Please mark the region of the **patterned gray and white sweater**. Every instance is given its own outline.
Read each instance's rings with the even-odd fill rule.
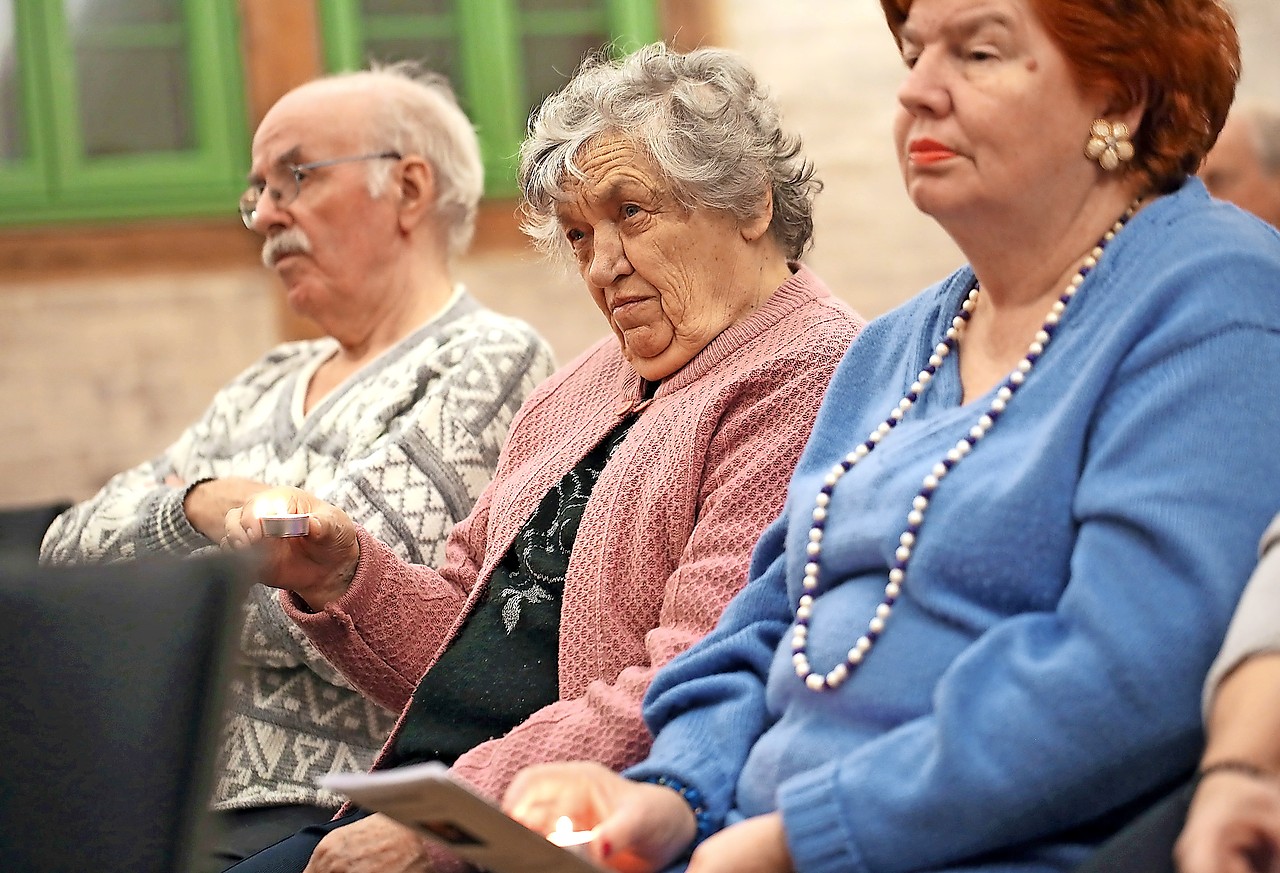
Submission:
[[[554,370],[550,350],[528,325],[487,310],[461,290],[441,314],[361,369],[304,415],[303,402],[310,376],[338,348],[331,338],[280,345],[222,389],[202,418],[160,456],[112,478],[98,494],[60,516],[45,535],[40,559],[47,564],[123,560],[150,554],[190,554],[212,544],[188,523],[182,508],[184,489],[163,484],[171,473],[188,483],[212,477],[234,476],[301,487],[340,507],[407,561],[435,565],[442,561],[447,533],[467,512],[490,479],[512,418],[528,392]],[[241,649],[243,666],[231,688],[222,764],[212,801],[217,810],[281,804],[339,805],[341,799],[316,788],[316,778],[328,772],[367,769],[398,716],[358,695],[284,614],[274,590],[255,584],[248,600]]]

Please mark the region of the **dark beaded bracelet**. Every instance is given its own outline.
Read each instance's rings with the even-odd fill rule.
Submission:
[[[689,853],[717,829],[706,806],[701,793],[697,788],[688,785],[677,779],[663,775],[641,779],[640,781],[665,787],[678,793],[689,806],[695,817],[696,829],[695,838],[689,849]]]
[[[1275,775],[1260,766],[1244,761],[1233,759],[1225,759],[1213,763],[1199,769],[1197,777],[1201,780],[1214,773],[1223,772],[1231,772],[1261,780],[1275,780]]]

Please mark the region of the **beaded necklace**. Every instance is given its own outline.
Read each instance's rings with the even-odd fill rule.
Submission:
[[[944,340],[936,345],[925,366],[889,416],[827,474],[815,502],[808,539],[803,589],[795,614],[792,636],[793,663],[796,674],[811,691],[822,692],[837,689],[860,665],[883,632],[905,583],[908,564],[932,497],[942,480],[972,451],[979,441],[993,428],[1051,340],[1065,309],[1088,274],[1095,268],[1107,245],[1135,213],[1139,205],[1136,200],[1086,255],[1082,265],[1051,308],[1025,354],[999,387],[990,405],[964,437],[926,475],[908,513],[881,600],[863,635],[859,636],[844,660],[825,674],[812,669],[807,652],[807,637],[815,598],[819,592],[822,544],[832,492],[842,477],[863,458],[867,456],[902,419],[927,388],[947,357],[952,354],[975,308],[980,289],[975,283],[946,331]]]

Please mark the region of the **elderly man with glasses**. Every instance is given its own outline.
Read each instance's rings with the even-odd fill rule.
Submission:
[[[226,512],[272,485],[300,486],[340,506],[406,561],[441,564],[446,533],[467,514],[491,476],[513,415],[529,391],[553,370],[549,349],[529,326],[481,307],[451,276],[451,264],[470,242],[482,187],[482,169],[475,133],[443,80],[403,65],[320,79],[286,94],[264,117],[253,140],[250,185],[239,203],[245,225],[264,236],[263,262],[281,277],[290,308],[321,326],[326,338],[281,345],[220,390],[203,417],[157,458],[115,476],[96,496],[64,513],[48,530],[41,554],[46,563],[110,561],[160,554],[188,554],[221,540]],[[219,869],[310,823],[327,821],[340,801],[316,788],[316,778],[330,771],[366,769],[396,720],[351,688],[284,614],[275,593],[258,585],[249,602],[242,648],[246,667],[232,691],[222,764],[213,800],[223,835],[209,869]]]

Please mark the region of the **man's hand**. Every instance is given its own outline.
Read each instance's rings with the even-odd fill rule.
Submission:
[[[213,479],[199,483],[186,494],[183,503],[183,508],[189,522],[193,528],[215,543],[224,535],[224,519],[231,509],[241,506],[254,495],[269,489],[270,485],[242,478],[229,477]],[[185,487],[185,482],[173,475],[166,477],[165,484],[175,488]]]
[[[1192,800],[1184,828],[1174,850],[1181,873],[1280,873],[1280,781],[1268,774],[1280,773],[1280,653],[1264,650],[1250,655],[1226,674],[1213,691],[1207,722],[1208,740],[1202,760],[1203,774]],[[1244,770],[1230,768],[1225,762],[1247,762]],[[1274,560],[1275,545],[1262,560]],[[1244,604],[1249,603],[1250,592],[1246,591]],[[1257,766],[1259,773],[1244,772]]]
[[[304,873],[430,873],[431,868],[426,851],[425,840],[408,827],[382,814],[375,814],[333,830],[319,842]]]
[[[1180,873],[1278,873],[1280,869],[1280,783],[1228,771],[1220,771],[1205,777],[1196,790],[1183,831],[1174,847]]]
[[[263,584],[296,592],[313,611],[320,611],[346,593],[358,567],[360,551],[354,523],[342,510],[296,488],[275,488],[257,495],[242,506],[234,508],[225,515],[223,546],[230,549],[256,548],[261,552],[260,580]],[[310,514],[306,536],[284,538],[264,538],[258,514],[301,513]]]

